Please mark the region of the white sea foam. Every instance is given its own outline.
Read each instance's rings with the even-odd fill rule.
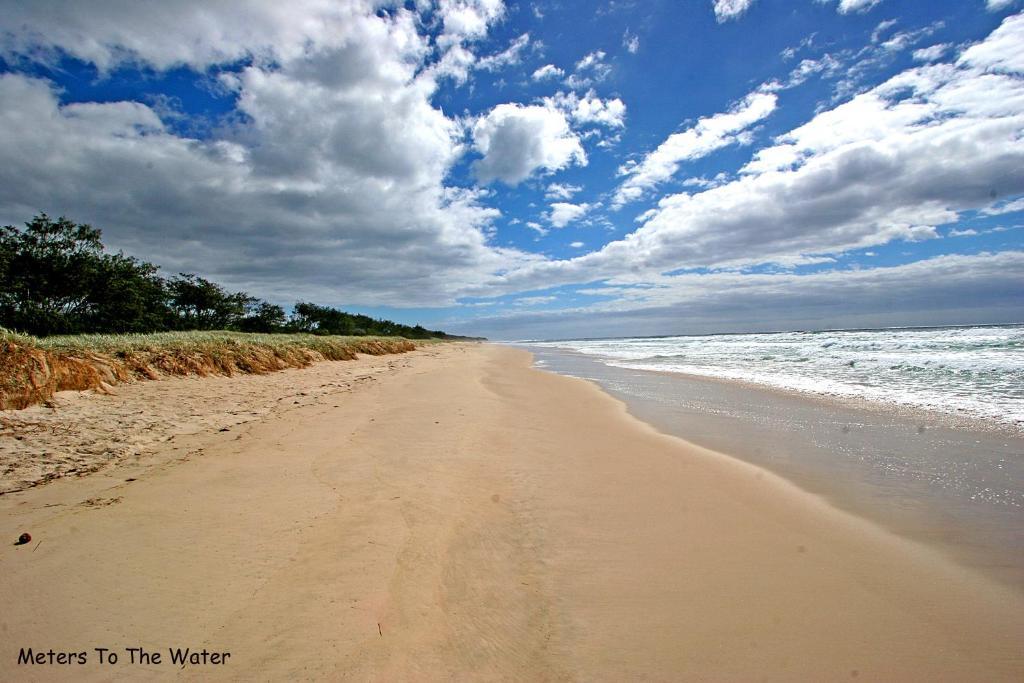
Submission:
[[[849,397],[993,420],[1024,430],[1024,325],[836,331],[534,342],[529,345],[564,348],[596,357],[610,366],[673,372],[752,382],[778,388],[824,395]]]

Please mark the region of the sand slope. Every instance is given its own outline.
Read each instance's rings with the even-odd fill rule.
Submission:
[[[303,403],[281,402],[228,432],[202,431],[155,446],[143,461],[0,497],[0,539],[13,539],[26,528],[36,537],[30,547],[1,546],[0,679],[214,676],[239,679],[467,680],[724,680],[1020,680],[1024,675],[1024,598],[955,567],[936,556],[847,517],[763,471],[656,433],[588,383],[531,370],[527,353],[493,346],[460,344],[288,373],[291,393],[332,382],[343,384],[372,367],[374,380]],[[209,648],[232,653],[228,664],[189,667],[97,664],[92,647]],[[89,650],[87,666],[17,666],[18,648]],[[160,389],[158,405],[204,394],[211,381],[170,380],[138,386],[141,411],[147,389]],[[222,408],[264,378],[241,377],[214,381],[235,388],[218,395]],[[114,398],[81,398],[91,406]]]

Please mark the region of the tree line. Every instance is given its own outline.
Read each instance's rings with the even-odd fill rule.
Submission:
[[[214,282],[187,272],[168,278],[160,276],[156,265],[119,253],[108,253],[101,241],[101,231],[87,224],[80,224],[63,217],[54,220],[42,212],[21,228],[9,225],[0,228],[0,326],[36,336],[93,333],[139,333],[180,330],[229,330],[266,333],[299,332],[328,335],[383,335],[419,339],[435,337],[451,338],[445,333],[355,314],[307,302],[297,302],[289,316],[284,308],[241,292],[231,292]]]

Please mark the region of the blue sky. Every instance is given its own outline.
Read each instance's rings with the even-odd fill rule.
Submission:
[[[109,246],[163,265],[166,272],[191,271],[280,304],[308,300],[431,327],[498,338],[536,338],[983,322],[1021,322],[1024,318],[1024,9],[1012,0],[913,3],[894,0],[726,0],[503,3],[499,0],[388,2],[203,3],[178,0],[161,3],[0,2],[0,221],[20,224],[40,210],[100,226]]]

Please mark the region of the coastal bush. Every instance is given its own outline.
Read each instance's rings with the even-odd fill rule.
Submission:
[[[159,266],[119,253],[106,253],[100,230],[62,217],[54,220],[42,212],[22,227],[0,226],[0,326],[40,337],[86,333],[134,333],[201,330],[231,330],[256,333],[306,333],[318,335],[373,336],[400,336],[413,339],[456,338],[441,331],[434,331],[306,302],[297,302],[289,318],[282,307],[239,292],[232,292],[218,284],[194,274],[182,273],[169,279],[158,276]]]
[[[96,330],[115,332],[149,331],[165,326],[168,313],[162,280],[156,275],[156,266],[119,254],[106,254],[100,239],[100,231],[86,224],[76,224],[62,217],[55,221],[42,213],[28,223],[23,231],[9,225],[0,228],[0,325],[36,334],[66,334]]]

